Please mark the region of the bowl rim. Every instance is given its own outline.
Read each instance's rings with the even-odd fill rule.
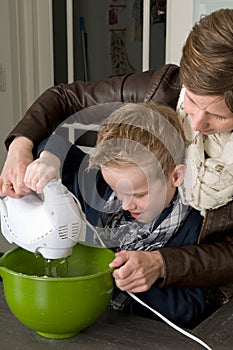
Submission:
[[[86,280],[94,279],[99,278],[111,272],[113,272],[113,268],[110,268],[100,272],[98,272],[94,274],[80,276],[64,277],[51,277],[47,276],[27,275],[27,274],[14,271],[6,267],[2,266],[0,266],[0,276],[2,276],[1,273],[2,269],[4,272],[4,270],[8,272],[8,273],[17,277],[39,281],[43,281],[45,282],[49,281],[58,282],[63,281],[67,281]]]
[[[0,259],[0,276],[3,277],[1,271],[6,271],[12,275],[22,278],[36,280],[47,282],[47,281],[51,281],[55,282],[63,280],[67,281],[84,280],[88,280],[102,277],[102,276],[113,272],[114,268],[110,267],[106,269],[96,273],[87,275],[80,276],[62,277],[54,277],[46,276],[29,275],[25,273],[19,272],[17,272],[3,265],[1,265],[2,260],[4,261],[7,257],[8,256],[14,253],[15,251],[24,249],[20,247],[16,247],[12,249],[4,253],[4,254]],[[102,247],[84,243],[79,242],[79,244],[102,249],[103,248],[107,249],[107,250],[111,251],[109,248]],[[114,256],[114,252],[112,251],[113,254]]]

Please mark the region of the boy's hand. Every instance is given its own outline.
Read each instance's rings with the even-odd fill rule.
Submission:
[[[156,280],[164,277],[164,262],[162,257],[159,251],[148,252],[142,251],[124,251],[115,253],[115,259],[111,262],[109,266],[115,269],[113,273],[117,287],[123,291],[134,292],[142,292],[147,291]]]
[[[60,177],[59,171],[60,167],[60,161],[58,157],[51,153],[47,151],[42,151],[44,152],[41,152],[40,158],[37,159],[28,166],[25,176],[24,181],[27,187],[31,188],[34,191],[41,194],[44,187],[51,179]]]

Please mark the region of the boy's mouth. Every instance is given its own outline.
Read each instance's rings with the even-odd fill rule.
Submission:
[[[137,219],[141,214],[142,213],[138,213],[130,212],[130,214],[133,218]]]

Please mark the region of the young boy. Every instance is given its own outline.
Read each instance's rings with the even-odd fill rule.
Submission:
[[[116,252],[115,260],[109,265],[115,268],[113,274],[117,288],[112,303],[113,307],[148,317],[156,317],[152,313],[131,299],[125,291],[136,293],[140,299],[172,321],[181,326],[192,328],[204,318],[209,308],[205,301],[205,290],[198,288],[159,288],[160,276],[165,275],[163,270],[160,275],[153,269],[162,258],[158,249],[162,247],[178,247],[197,243],[203,217],[194,209],[182,203],[177,189],[182,183],[185,171],[184,160],[184,143],[181,129],[176,113],[169,107],[156,105],[152,102],[139,104],[129,103],[116,110],[110,116],[100,128],[95,150],[90,156],[81,151],[78,147],[72,146],[65,157],[62,169],[62,181],[78,198],[89,222],[96,227],[104,244]],[[39,193],[48,180],[59,175],[60,159],[60,152],[49,145],[41,152],[40,157],[29,166],[26,173],[25,184]],[[163,265],[161,261],[161,271]]]

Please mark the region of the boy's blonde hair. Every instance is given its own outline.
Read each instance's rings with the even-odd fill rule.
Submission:
[[[89,168],[104,166],[117,168],[121,166],[134,164],[148,169],[153,178],[167,177],[173,170],[176,164],[180,164],[184,162],[184,142],[182,130],[178,120],[176,112],[167,106],[159,105],[151,102],[145,103],[127,103],[112,113],[104,122],[101,126],[98,133],[96,149],[90,158]]]

